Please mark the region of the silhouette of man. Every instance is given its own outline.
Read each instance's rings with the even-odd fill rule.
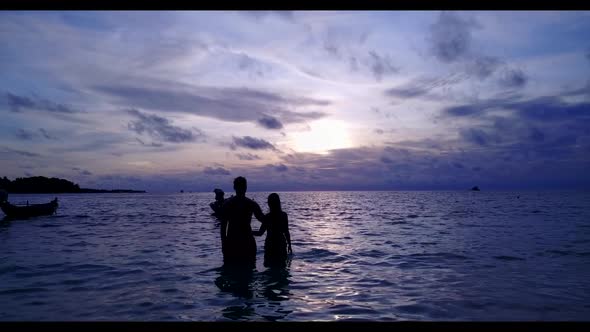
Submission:
[[[259,205],[255,202],[245,196],[247,189],[247,182],[245,178],[240,176],[234,179],[234,188],[236,195],[225,200],[223,204],[220,228],[223,254],[225,263],[254,264],[256,257],[256,242],[252,234],[251,223],[252,215],[262,222],[264,215]]]

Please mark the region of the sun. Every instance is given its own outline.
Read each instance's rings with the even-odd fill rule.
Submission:
[[[350,138],[348,126],[345,122],[336,120],[319,120],[310,124],[311,130],[302,132],[293,133],[293,148],[298,152],[309,152],[325,154],[330,150],[352,147],[352,142]]]

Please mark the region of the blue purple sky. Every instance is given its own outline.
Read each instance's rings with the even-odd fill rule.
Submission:
[[[578,189],[590,186],[590,12],[435,12],[345,11],[245,12],[215,11],[193,12],[28,12],[0,12],[0,175],[11,178],[38,175],[68,178],[84,187],[145,189],[154,192],[186,190],[209,191],[217,186],[231,192],[231,180],[239,174],[248,177],[250,190],[370,190],[465,189],[477,184],[483,189]]]

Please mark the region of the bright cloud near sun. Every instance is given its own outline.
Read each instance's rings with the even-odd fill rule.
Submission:
[[[310,124],[310,130],[297,132],[292,134],[293,138],[293,149],[299,152],[308,152],[326,154],[331,150],[338,149],[349,148],[353,146],[348,127],[344,121],[332,120],[319,120]]]

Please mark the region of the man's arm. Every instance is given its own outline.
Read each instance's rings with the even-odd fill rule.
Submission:
[[[292,255],[291,238],[288,225],[288,215],[285,213],[284,215],[285,221],[284,225],[285,227],[284,231],[288,246],[288,253]]]
[[[227,223],[228,223],[227,219],[223,218],[220,223],[220,235],[222,248],[222,252],[225,253],[225,243],[227,235]]]
[[[228,216],[226,210],[226,201],[225,201],[220,204],[221,205],[219,210],[218,217],[220,220],[220,236],[222,247],[222,252],[225,253],[225,241],[227,237]]]
[[[254,201],[252,201],[253,211],[253,213],[257,220],[258,220],[262,223],[266,222],[265,221],[265,216],[262,211],[259,205]]]

